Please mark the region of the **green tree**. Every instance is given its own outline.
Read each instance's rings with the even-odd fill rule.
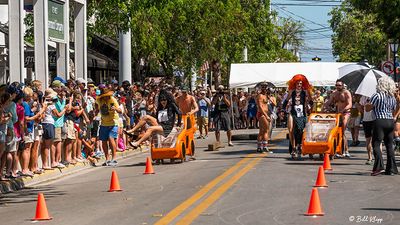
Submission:
[[[119,30],[125,31],[131,28],[132,40],[132,55],[136,66],[142,58],[151,65],[156,65],[155,72],[161,67],[164,74],[171,77],[175,70],[180,70],[190,75],[193,68],[199,68],[206,60],[211,63],[217,84],[221,79],[218,74],[225,75],[229,74],[230,63],[237,63],[242,61],[242,52],[245,45],[249,50],[249,62],[257,62],[292,61],[296,60],[293,54],[282,48],[282,41],[275,31],[276,27],[270,20],[271,16],[267,6],[270,3],[257,0],[150,0],[137,1],[104,0],[91,2],[88,15],[96,20],[91,25],[91,29],[97,34],[115,37]]]
[[[357,62],[366,59],[373,65],[379,65],[385,56],[386,36],[380,29],[377,24],[377,18],[372,14],[366,14],[355,8],[345,0],[340,7],[335,7],[330,13],[331,18],[330,21],[330,25],[333,31],[332,39],[333,51],[333,55],[339,57],[338,61],[345,62]]]
[[[286,48],[290,46],[295,49],[298,49],[304,45],[304,41],[303,37],[304,33],[304,24],[299,22],[297,22],[289,18],[283,18],[281,19],[280,20],[280,26],[278,26],[277,30],[278,34],[281,39],[282,43],[282,48]]]
[[[377,24],[387,36],[389,39],[393,39],[398,41],[400,38],[400,0],[350,0],[350,1],[354,7],[367,13],[374,14],[378,22]]]

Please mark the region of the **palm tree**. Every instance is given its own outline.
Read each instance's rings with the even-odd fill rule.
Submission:
[[[304,29],[304,24],[300,22],[294,21],[293,19],[289,18],[281,18],[277,27],[277,32],[282,42],[281,47],[286,49],[289,50],[289,46],[292,50],[300,49],[304,44],[304,41],[303,36],[304,32],[303,27]]]

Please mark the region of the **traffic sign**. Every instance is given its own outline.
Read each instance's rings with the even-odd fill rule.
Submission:
[[[394,67],[393,62],[387,61],[383,63],[382,66],[382,71],[385,73],[389,75],[393,73],[394,71]]]

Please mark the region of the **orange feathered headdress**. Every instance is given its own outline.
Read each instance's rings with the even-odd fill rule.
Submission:
[[[293,90],[296,89],[296,84],[298,81],[302,81],[302,86],[303,90],[311,90],[312,88],[312,87],[305,75],[301,74],[295,74],[292,79],[288,81],[288,84],[289,90]]]

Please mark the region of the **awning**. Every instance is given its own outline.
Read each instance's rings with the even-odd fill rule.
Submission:
[[[239,88],[254,87],[258,82],[267,81],[272,83],[278,87],[286,87],[288,82],[294,75],[299,74],[305,75],[313,86],[333,86],[338,78],[339,75],[338,68],[351,63],[321,62],[309,62],[305,63],[266,63],[244,64],[232,64],[230,72],[230,80],[229,82],[230,88]]]

